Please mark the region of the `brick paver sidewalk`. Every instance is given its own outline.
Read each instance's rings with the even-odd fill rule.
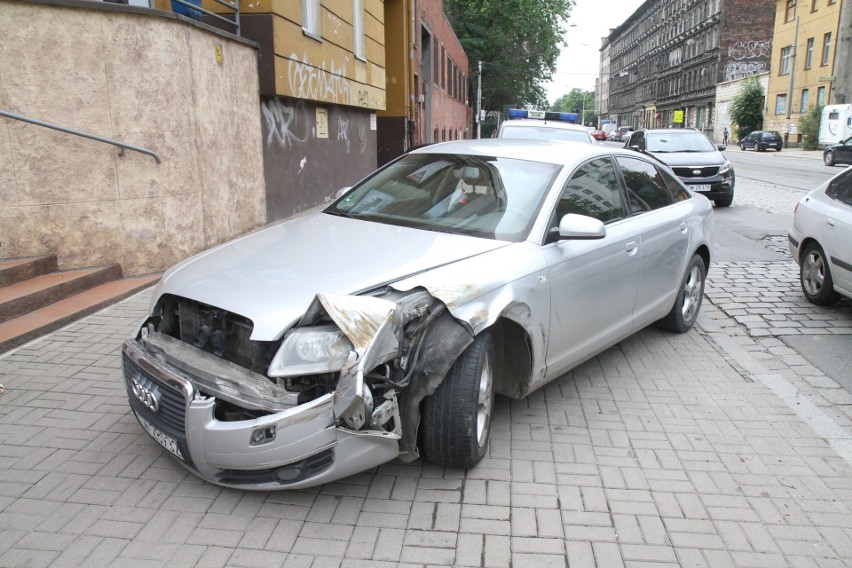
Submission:
[[[175,566],[204,567],[457,565],[461,566],[607,568],[651,566],[730,567],[842,567],[852,565],[852,469],[842,456],[845,431],[802,399],[810,414],[800,411],[784,389],[784,377],[763,363],[750,336],[723,333],[732,320],[709,301],[696,330],[682,336],[646,329],[521,402],[498,398],[489,457],[471,472],[425,465],[389,465],[315,490],[254,493],[218,488],[185,473],[141,428],[130,415],[120,375],[119,346],[141,320],[149,295],[145,292],[0,358],[0,382],[7,388],[0,405],[0,566]]]

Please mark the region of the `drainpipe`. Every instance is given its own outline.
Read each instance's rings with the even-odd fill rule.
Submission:
[[[785,130],[784,141],[785,148],[789,147],[788,145],[790,125],[791,115],[793,100],[793,88],[795,72],[795,64],[797,48],[797,42],[799,26],[799,16],[797,16],[790,59],[790,74],[788,86],[786,112],[786,117],[787,125]]]

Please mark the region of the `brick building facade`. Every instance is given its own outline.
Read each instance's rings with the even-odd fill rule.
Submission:
[[[601,118],[615,117],[619,124],[637,127],[694,127],[711,134],[714,128],[716,84],[720,83],[767,71],[770,65],[775,0],[648,0],[609,36],[602,45],[609,51],[608,98],[607,116]]]

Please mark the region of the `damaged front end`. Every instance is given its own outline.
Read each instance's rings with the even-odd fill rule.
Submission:
[[[151,317],[143,324],[136,338],[124,343],[124,375],[132,410],[145,430],[184,465],[204,479],[221,485],[250,489],[296,488],[321,484],[369,469],[395,458],[415,460],[421,401],[436,389],[459,354],[474,340],[471,328],[452,317],[445,304],[422,289],[405,292],[389,289],[377,296],[317,295],[302,319],[278,341],[251,340],[252,321],[221,309],[167,294],[161,297]]]

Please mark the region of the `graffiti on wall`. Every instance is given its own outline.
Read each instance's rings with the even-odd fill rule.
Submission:
[[[266,141],[268,147],[276,143],[285,149],[305,143],[311,131],[309,124],[310,117],[303,101],[286,102],[277,97],[261,103],[261,113],[264,119],[268,133]]]
[[[293,52],[290,57],[288,68],[288,78],[290,91],[294,97],[343,104],[350,104],[350,81],[346,77],[346,64],[339,66],[332,60],[327,69],[325,60],[318,66],[311,64],[306,54],[301,59]]]
[[[345,144],[347,154],[350,153],[350,144],[348,132],[349,126],[349,119],[342,116],[338,116],[338,132],[337,137],[338,141],[343,140]]]
[[[767,71],[767,64],[762,62],[734,62],[726,65],[724,71],[725,81],[740,79],[752,75],[762,73]]]
[[[740,79],[752,75],[762,73],[768,70],[768,65],[771,55],[771,41],[739,41],[732,44],[728,49],[728,55],[730,62],[726,64],[724,71],[724,80],[727,81]]]

